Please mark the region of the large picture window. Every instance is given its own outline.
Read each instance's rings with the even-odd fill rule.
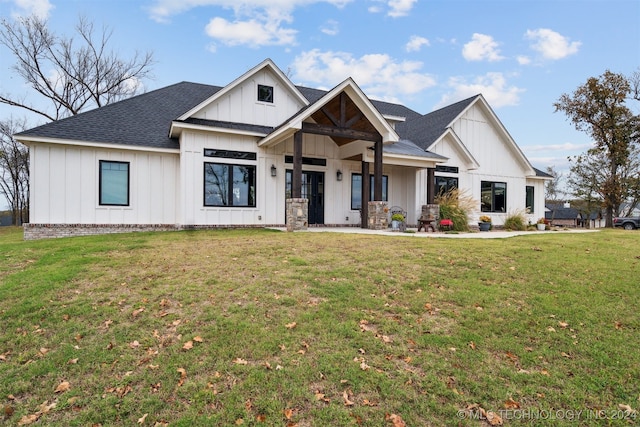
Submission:
[[[256,167],[251,165],[236,165],[213,163],[204,163],[204,206],[211,206],[256,207],[255,193],[256,181],[255,175]]]
[[[99,205],[112,206],[129,206],[129,162],[109,161],[101,161],[99,163]]]
[[[507,184],[503,182],[499,182],[481,181],[481,212],[506,212],[506,196]]]
[[[534,213],[534,203],[535,205],[534,198],[534,187],[532,186],[526,186],[526,200],[525,204],[527,213]]]
[[[351,174],[351,210],[358,210],[362,208],[362,174]],[[382,180],[382,201],[388,201],[388,176],[383,175]],[[374,198],[374,176],[370,174],[370,194],[369,199],[371,202]]]

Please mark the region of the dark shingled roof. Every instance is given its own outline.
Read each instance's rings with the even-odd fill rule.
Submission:
[[[413,156],[445,161],[447,158],[432,152],[426,151],[415,144],[411,141],[407,140],[401,140],[397,142],[392,144],[387,144],[383,146],[383,152],[391,154],[396,154]]]
[[[177,149],[179,145],[176,139],[169,138],[169,132],[172,121],[219,91],[221,87],[186,82],[182,82],[146,93],[115,103],[25,131],[16,135],[23,137],[42,137],[102,143],[113,143],[127,145]]]
[[[549,178],[553,178],[553,176],[541,170],[534,167],[533,168],[536,174],[536,176],[541,177]]]
[[[425,150],[426,150],[445,132],[448,125],[480,95],[477,95],[472,97],[458,102],[427,114],[416,119],[400,123],[396,126],[396,130],[401,137],[412,141]]]
[[[171,124],[176,119],[222,89],[221,87],[187,82],[182,82],[115,103],[25,131],[16,135],[22,137],[40,137],[100,143],[106,143],[172,149],[179,149],[178,139],[168,137]],[[400,131],[406,123],[398,125],[400,135],[405,141],[385,146],[385,152],[440,159],[445,159],[440,156],[424,152],[425,144],[422,149],[413,143],[425,140],[421,131],[432,122],[434,117],[444,116],[449,117],[456,111],[462,111],[459,103],[424,116],[402,105],[379,101],[371,101],[381,114],[403,117],[417,125],[409,127],[414,138],[408,138]],[[187,123],[251,131],[267,134],[273,131],[273,127],[190,118],[182,122]],[[312,103],[321,98],[327,91],[298,86],[298,90]]]

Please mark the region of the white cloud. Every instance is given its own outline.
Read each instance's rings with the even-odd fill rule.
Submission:
[[[288,13],[298,7],[316,3],[328,3],[338,7],[342,7],[354,0],[155,0],[149,10],[152,18],[157,21],[162,22],[168,21],[174,15],[179,14],[194,8],[199,7],[214,6],[233,10],[236,16],[253,16],[255,11],[283,11]]]
[[[471,82],[467,82],[464,78],[458,77],[454,77],[449,80],[448,84],[453,90],[452,92],[443,96],[437,106],[437,108],[443,107],[478,94],[482,94],[489,104],[493,107],[497,108],[505,106],[514,106],[519,104],[519,94],[525,91],[515,86],[509,86],[505,77],[502,73],[496,72],[492,72],[482,76],[477,77]]]
[[[400,17],[408,15],[412,8],[414,4],[417,0],[389,0],[388,4],[391,10],[388,12],[388,16],[393,17]]]
[[[13,12],[13,16],[16,17],[32,15],[35,15],[40,18],[44,19],[48,19],[50,11],[55,7],[47,0],[14,0],[14,5],[19,9]]]
[[[525,34],[526,39],[532,40],[531,48],[540,53],[543,58],[548,59],[555,60],[564,58],[578,52],[581,42],[570,42],[569,39],[554,31],[549,29],[541,28],[542,29],[528,30]]]
[[[462,53],[464,58],[469,61],[476,61],[487,60],[491,62],[505,59],[500,55],[500,51],[498,48],[499,44],[494,40],[492,36],[478,33],[473,33],[472,40],[464,45]]]
[[[257,47],[267,45],[285,45],[295,43],[296,30],[284,28],[280,26],[281,21],[266,19],[264,23],[254,19],[243,21],[238,21],[230,22],[220,17],[216,17],[211,20],[205,29],[207,35],[229,46],[246,45],[253,47]]]
[[[435,85],[435,79],[428,74],[421,71],[423,64],[417,61],[399,61],[385,54],[370,54],[357,58],[346,52],[325,52],[315,49],[297,56],[294,60],[292,67],[294,80],[321,87],[328,88],[332,87],[351,76],[368,96],[372,98],[398,102],[400,96],[408,96],[413,95]]]
[[[414,35],[415,36],[411,36],[409,41],[405,46],[406,51],[409,52],[419,51],[422,47],[423,46],[429,46],[430,44],[429,40],[423,37]]]
[[[337,21],[333,20],[328,20],[321,28],[321,32],[331,36],[337,35],[339,32],[339,24]]]
[[[518,56],[517,55],[516,61],[521,65],[528,65],[531,63],[531,59],[529,57],[522,55]]]

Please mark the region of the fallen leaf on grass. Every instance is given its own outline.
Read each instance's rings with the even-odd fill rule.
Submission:
[[[138,425],[139,424],[143,424],[145,421],[148,415],[148,413],[145,413],[142,417],[137,420]]]
[[[393,426],[394,427],[406,427],[406,423],[404,421],[401,417],[401,416],[394,414],[386,414],[385,416],[385,420],[391,422]]]
[[[626,404],[620,404],[619,403],[618,408],[623,411],[628,415],[632,416],[635,420],[636,411],[628,405]]]
[[[129,343],[129,347],[133,349],[139,348],[140,344],[137,340],[132,341],[134,342]]]
[[[247,365],[248,363],[245,359],[239,358],[237,358],[233,360],[233,363],[243,365]]]
[[[322,401],[326,403],[330,403],[330,399],[325,396],[325,394],[318,391],[316,391],[315,396],[317,400]]]
[[[77,364],[77,363],[79,359],[77,358],[73,359],[72,359],[68,361],[68,364]]]
[[[67,381],[63,381],[57,386],[54,392],[55,393],[62,393],[68,391],[70,388],[70,383]]]
[[[21,418],[18,422],[18,426],[29,425],[37,421],[39,417],[38,415],[32,414],[30,415],[26,415]]]
[[[193,348],[193,341],[188,341],[183,345],[182,349],[185,350],[189,350]]]
[[[284,415],[287,420],[290,420],[292,418],[293,414],[293,410],[291,409],[285,409],[283,412]]]
[[[178,372],[181,374],[181,377],[178,383],[178,387],[180,387],[183,385],[187,375],[186,370],[183,368],[178,368],[177,371]]]
[[[201,336],[197,336],[193,338],[193,341],[200,343],[203,343],[203,338],[199,337]]]
[[[145,307],[144,306],[138,309],[133,311],[132,313],[132,317],[135,318],[141,313],[145,311]]]
[[[518,409],[520,408],[520,404],[512,399],[513,398],[509,398],[508,400],[504,402],[504,408],[507,409]]]
[[[297,325],[297,323],[296,322],[292,322],[287,324],[284,326],[288,329],[292,329],[296,327]]]
[[[344,391],[343,394],[344,405],[347,406],[353,406],[354,404],[354,402],[350,400],[349,401],[349,396],[347,391]]]

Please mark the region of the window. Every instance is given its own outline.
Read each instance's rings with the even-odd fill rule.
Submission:
[[[528,213],[534,213],[534,206],[535,202],[534,195],[534,187],[532,186],[526,186],[526,200],[525,205],[527,214]]]
[[[256,184],[255,173],[255,166],[234,165],[213,163],[204,163],[204,206],[211,206],[255,207],[255,188]]]
[[[258,101],[263,102],[272,103],[274,102],[273,97],[273,89],[275,89],[271,86],[262,85],[258,85]]]
[[[99,163],[99,205],[112,206],[129,206],[129,162],[105,161],[100,160]]]
[[[351,210],[357,210],[361,209],[362,205],[362,174],[352,174],[351,187]],[[383,175],[382,180],[382,201],[388,201],[388,176]],[[374,200],[374,176],[370,174],[370,193],[369,200]]]
[[[208,149],[204,149],[204,157],[214,157],[241,160],[256,160],[258,155],[254,152],[234,151],[227,150]]]
[[[447,177],[435,176],[435,197],[442,195],[454,189],[458,188],[458,177]]]
[[[506,192],[507,184],[502,182],[497,182],[481,181],[481,212],[506,212]]]

